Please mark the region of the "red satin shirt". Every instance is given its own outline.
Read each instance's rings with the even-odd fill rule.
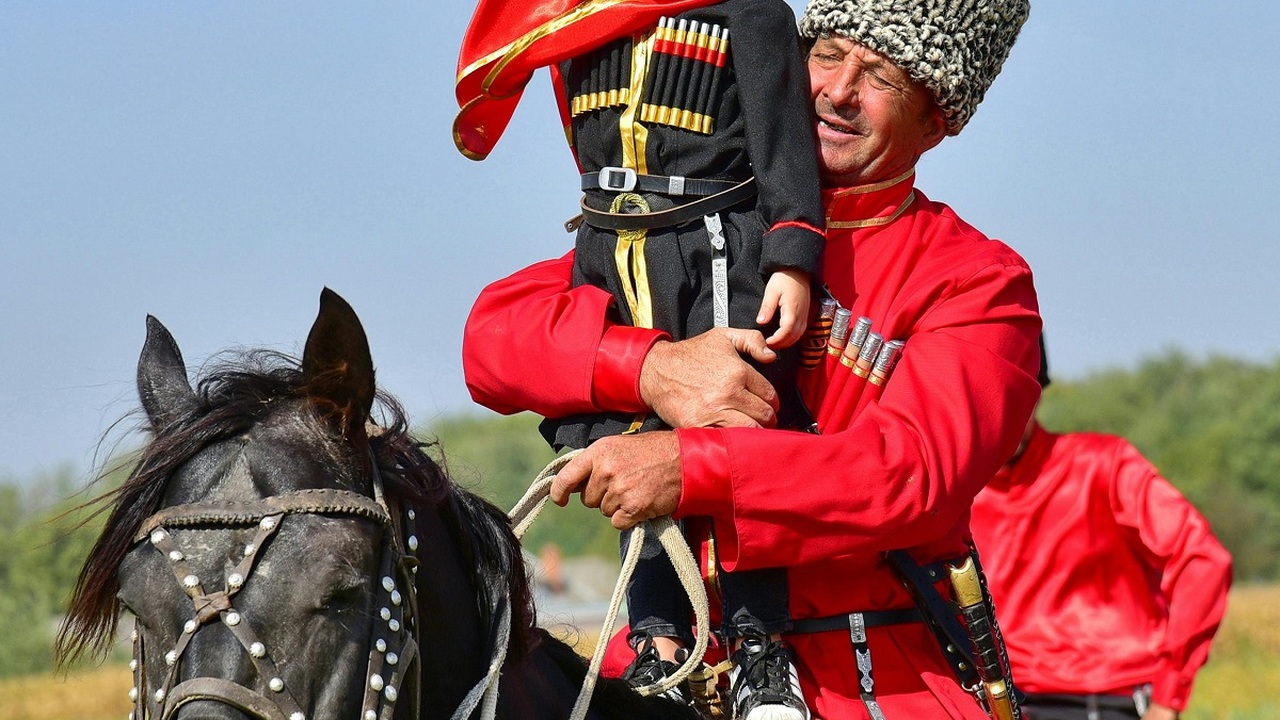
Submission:
[[[1123,438],[1093,433],[1052,434],[1037,426],[1018,462],[1000,470],[973,506],[973,528],[1010,654],[1015,683],[1026,692],[1056,694],[1131,693],[1135,685],[1153,683],[1153,701],[1180,711],[1186,706],[1195,673],[1207,659],[1210,642],[1224,614],[1231,573],[1231,559],[1199,512]]]
[[[856,316],[872,317],[874,329],[907,345],[880,398],[842,427],[829,427],[823,435],[765,429],[686,428],[678,430],[684,487],[676,516],[712,519],[719,559],[728,570],[789,566],[791,614],[797,618],[912,606],[912,600],[881,554],[886,550],[906,547],[919,562],[954,557],[968,549],[968,509],[975,494],[1014,450],[1040,393],[1037,381],[1039,320],[1030,270],[1017,254],[963,222],[945,205],[930,201],[912,186],[913,173],[894,182],[825,192],[828,227],[823,276],[831,293]],[[502,413],[529,410],[549,417],[590,410],[642,410],[637,381],[644,354],[662,333],[612,325],[606,319],[609,294],[589,286],[570,289],[571,256],[535,265],[487,287],[475,304],[464,335],[464,372],[474,400]],[[877,696],[888,718],[986,718],[974,700],[960,688],[928,630],[920,623],[869,629]],[[808,702],[818,718],[865,718],[848,632],[789,635]],[[819,391],[808,399],[812,410],[839,399]]]

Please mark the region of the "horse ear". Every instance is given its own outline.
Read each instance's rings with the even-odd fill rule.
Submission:
[[[345,300],[327,287],[321,292],[319,313],[310,331],[303,354],[302,369],[311,402],[325,416],[337,422],[344,436],[352,440],[363,435],[365,422],[371,411],[375,394],[375,374],[366,335],[355,312]]]
[[[158,429],[198,406],[198,400],[191,387],[181,353],[171,334],[155,317],[148,315],[146,320],[147,328],[147,337],[139,359],[137,371],[137,384],[141,403],[154,428]]]

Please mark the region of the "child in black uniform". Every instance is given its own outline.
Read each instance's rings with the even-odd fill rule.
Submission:
[[[794,15],[784,0],[725,0],[689,10],[626,34],[602,36],[597,47],[565,58],[557,67],[570,141],[582,171],[583,217],[575,247],[574,282],[608,289],[614,296],[619,322],[665,330],[677,341],[721,325],[763,329],[779,359],[758,367],[780,392],[779,426],[805,429],[811,422],[795,388],[799,340],[805,329],[813,280],[820,263],[824,225],[804,63],[798,44]],[[718,574],[724,602],[724,632],[736,645],[737,678],[732,693],[736,716],[753,720],[800,720],[809,718],[787,650],[778,637],[790,627],[785,568]],[[654,637],[691,645],[690,608],[669,561],[656,543],[644,549],[628,594],[632,646],[638,653],[625,675],[637,685],[654,683],[674,666],[670,643],[661,643],[668,657],[658,658]],[[541,430],[555,448],[580,448],[603,436],[667,427],[654,415],[594,414],[545,420]]]

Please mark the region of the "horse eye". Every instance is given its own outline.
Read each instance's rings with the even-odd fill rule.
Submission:
[[[368,583],[365,579],[355,580],[337,583],[325,593],[318,604],[318,610],[325,611],[346,611],[359,607],[367,593]]]

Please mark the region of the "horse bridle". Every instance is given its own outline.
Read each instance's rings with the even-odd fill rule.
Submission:
[[[169,720],[182,705],[197,700],[212,700],[231,705],[259,720],[308,720],[297,698],[289,691],[270,653],[243,612],[233,606],[232,599],[248,580],[260,552],[287,515],[299,514],[352,516],[374,520],[384,526],[379,585],[373,606],[379,609],[373,625],[361,720],[391,720],[398,700],[406,691],[416,717],[421,702],[418,676],[408,673],[418,660],[415,583],[417,538],[414,534],[415,511],[393,512],[384,499],[375,463],[374,498],[341,489],[312,489],[295,491],[250,502],[205,502],[168,507],[147,518],[135,537],[135,542],[147,541],[166,556],[181,587],[193,602],[194,616],[185,623],[174,647],[163,656],[168,668],[165,680],[151,695],[161,707],[157,720]],[[221,678],[197,677],[175,684],[184,652],[198,629],[214,620],[221,621],[241,643],[270,690],[269,695]],[[169,528],[211,525],[257,525],[256,535],[244,549],[241,561],[226,576],[224,589],[209,594],[174,542]],[[133,686],[129,695],[135,706],[130,720],[149,720],[144,638],[137,626],[133,632]]]

